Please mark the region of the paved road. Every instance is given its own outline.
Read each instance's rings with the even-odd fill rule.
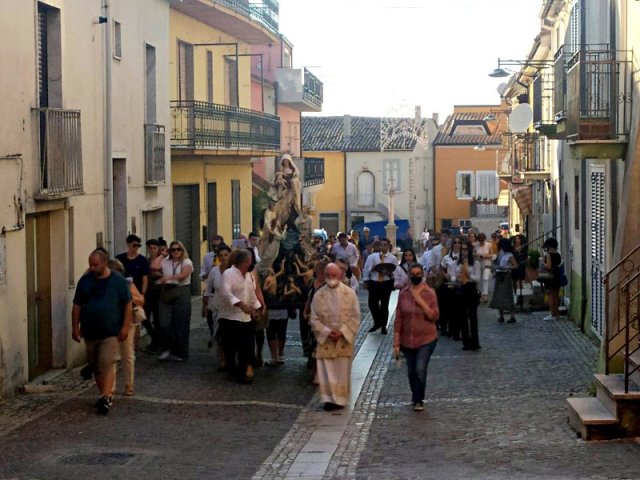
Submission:
[[[541,313],[520,316],[516,325],[496,324],[494,313],[482,308],[480,318],[482,351],[462,352],[460,343],[441,338],[430,367],[425,413],[412,412],[405,368],[390,360],[391,336],[376,338],[376,349],[366,375],[352,411],[342,413],[346,428],[321,468],[306,479],[475,478],[640,478],[640,446],[633,441],[584,443],[567,426],[564,402],[567,395],[588,395],[598,350],[569,321],[544,322]],[[206,346],[207,332],[201,319],[194,317],[191,359],[185,363],[158,364],[154,357],[140,355],[135,398],[118,397],[112,412],[105,418],[94,415],[91,405],[96,397],[90,383],[77,380],[77,371],[69,372],[58,381],[61,392],[23,396],[0,404],[0,478],[39,479],[114,478],[223,479],[294,478],[310,437],[319,430],[318,417],[330,423],[333,416],[319,411],[308,371],[304,368],[296,322],[290,322],[287,362],[282,368],[261,368],[253,385],[240,387],[215,370],[215,359]],[[371,320],[364,307],[362,342]]]

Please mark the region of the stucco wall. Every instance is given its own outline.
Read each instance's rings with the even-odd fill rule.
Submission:
[[[344,154],[341,152],[329,152],[321,151],[317,152],[309,151],[305,151],[305,156],[309,157],[324,158],[325,166],[325,181],[323,185],[319,187],[313,197],[312,207],[314,208],[313,219],[314,228],[319,228],[319,217],[320,213],[335,213],[339,214],[340,220],[340,227],[343,231],[347,229],[345,218],[345,175]]]

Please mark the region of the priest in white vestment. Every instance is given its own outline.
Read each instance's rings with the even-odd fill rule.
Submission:
[[[330,263],[325,270],[325,276],[326,284],[316,292],[311,304],[310,323],[317,340],[317,349],[316,354],[318,378],[321,397],[325,410],[334,410],[342,408],[348,403],[350,392],[351,369],[355,339],[359,328],[360,320],[359,302],[355,293],[352,289],[341,282],[343,274],[342,270],[334,263]]]

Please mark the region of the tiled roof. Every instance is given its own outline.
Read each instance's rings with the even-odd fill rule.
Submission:
[[[506,120],[500,113],[496,114],[498,120],[488,122],[483,119],[492,112],[487,111],[483,112],[460,112],[450,115],[439,129],[438,133],[434,142],[434,146],[457,145],[499,145],[502,143],[501,134],[502,129],[496,128],[496,124],[504,129],[506,125]],[[455,128],[462,125],[474,125],[481,126],[489,133],[493,129],[493,133],[481,134],[454,134]]]
[[[391,131],[393,125],[403,122],[412,122],[412,119],[407,119],[384,117],[360,117],[354,116],[350,117],[351,127],[351,135],[349,139],[343,136],[345,116],[333,116],[331,117],[302,117],[302,147],[304,151],[330,151],[361,152],[380,151],[381,127],[387,131]],[[401,136],[394,136],[385,146],[385,150],[413,150],[417,140]]]

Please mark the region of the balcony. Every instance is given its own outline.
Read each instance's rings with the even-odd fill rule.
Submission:
[[[37,199],[47,200],[83,194],[81,123],[81,116],[80,111],[49,108],[33,109],[38,127],[39,176],[37,193],[33,196]]]
[[[551,139],[559,139],[564,138],[563,132],[558,130],[558,125],[553,112],[554,82],[554,74],[542,71],[536,77],[533,81],[533,124],[535,129],[541,134]]]
[[[483,201],[473,200],[470,205],[470,216],[475,218],[480,217],[498,217],[503,218],[508,216],[508,207],[498,205],[497,200],[491,201]]]
[[[144,124],[145,148],[145,185],[150,186],[160,184],[165,182],[165,128],[163,125],[151,124]]]
[[[177,150],[185,150],[191,153],[198,151],[205,154],[243,154],[255,156],[273,154],[280,151],[280,121],[277,116],[242,108],[191,100],[171,102],[172,129],[171,134],[171,148]]]
[[[566,130],[567,138],[576,158],[593,158],[614,159],[621,158],[625,153],[628,140],[631,116],[632,67],[629,52],[609,50],[580,50],[570,58],[567,68],[567,121]]]
[[[223,32],[230,33],[241,41],[251,44],[269,44],[277,41],[279,28],[279,5],[277,0],[265,0],[261,2],[245,0],[217,0],[213,2],[209,0],[171,0],[170,4],[172,9],[180,12]]]
[[[512,137],[512,148],[513,170],[524,180],[543,180],[550,177],[550,169],[542,147],[543,141],[537,132],[535,133],[514,134]]]
[[[289,107],[300,112],[320,112],[322,109],[323,97],[323,85],[320,80],[305,68],[303,69],[281,68],[276,71],[276,79],[278,86],[278,103]]]

